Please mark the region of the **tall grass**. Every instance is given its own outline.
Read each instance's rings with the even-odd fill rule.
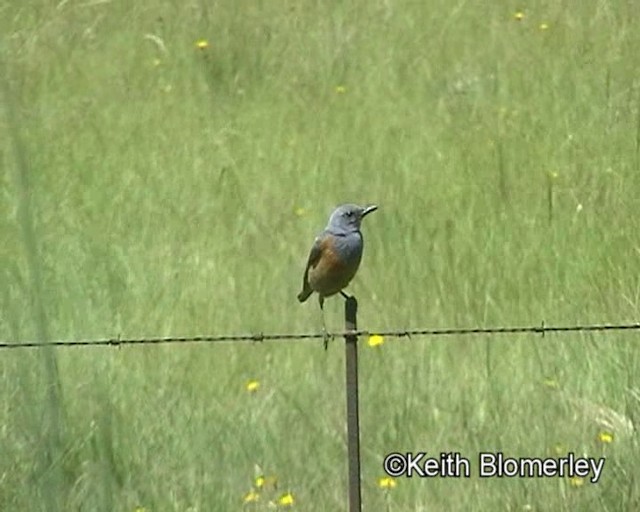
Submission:
[[[46,338],[37,304],[41,304],[51,339],[240,332],[308,331],[321,328],[316,304],[299,305],[295,299],[309,245],[335,203],[375,202],[381,206],[363,225],[366,247],[362,268],[350,289],[360,300],[359,326],[366,329],[637,320],[640,284],[638,278],[638,44],[637,17],[631,2],[537,2],[516,19],[517,4],[426,2],[145,2],[141,4],[31,1],[3,7],[0,23],[7,88],[0,119],[0,186],[1,338],[18,340]],[[61,394],[55,411],[65,420],[58,444],[48,453],[46,377],[40,352],[16,350],[0,353],[3,386],[0,419],[0,510],[72,510],[238,510],[259,473],[271,477],[257,502],[245,506],[260,510],[289,490],[300,510],[345,510],[346,464],[342,351],[336,342],[326,354],[319,344],[275,344],[56,350]],[[637,443],[629,425],[637,421],[637,335],[621,334],[387,340],[377,349],[362,345],[360,361],[364,510],[635,509],[639,500]],[[390,491],[377,486],[386,452],[409,451],[460,452],[474,460],[479,451],[499,450],[518,456],[556,456],[568,451],[607,456],[604,478],[597,484],[551,479],[402,480]],[[24,231],[19,174],[27,166],[34,241]],[[334,299],[325,306],[330,331],[341,328],[341,300]],[[612,444],[597,439],[604,430],[615,434]],[[261,387],[251,394],[244,385],[255,378]],[[13,142],[23,140],[24,166]],[[41,265],[41,279],[34,279],[34,265]]]

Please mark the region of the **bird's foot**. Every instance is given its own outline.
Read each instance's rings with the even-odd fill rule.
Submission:
[[[325,327],[323,327],[322,330],[323,338],[323,342],[324,350],[326,351],[328,348],[328,343],[331,338],[332,340],[332,336],[327,332]]]

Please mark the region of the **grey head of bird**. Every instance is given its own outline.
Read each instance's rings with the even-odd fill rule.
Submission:
[[[364,217],[378,208],[376,205],[361,206],[354,204],[344,204],[337,207],[331,215],[325,231],[338,235],[344,235],[360,231],[361,222]]]

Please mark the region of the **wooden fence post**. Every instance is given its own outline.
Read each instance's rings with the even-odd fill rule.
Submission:
[[[361,491],[360,458],[359,427],[358,369],[358,354],[357,343],[358,339],[356,335],[345,334],[346,388],[347,428],[348,460],[348,476],[349,512],[361,512]],[[357,331],[357,299],[352,296],[345,299],[345,331]]]

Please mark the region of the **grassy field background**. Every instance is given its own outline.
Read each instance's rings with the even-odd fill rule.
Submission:
[[[7,341],[269,332],[307,332],[321,329],[316,300],[302,306],[295,300],[309,246],[335,204],[349,201],[381,205],[363,224],[366,247],[362,268],[349,290],[360,299],[359,327],[373,331],[394,328],[636,322],[640,303],[639,253],[640,169],[640,39],[638,11],[631,1],[450,2],[446,1],[259,2],[69,2],[26,1],[1,3],[0,228],[0,339]],[[346,510],[346,446],[342,344],[337,340],[324,352],[319,342],[0,351],[0,510],[187,511],[267,510],[288,492],[298,510]],[[360,361],[364,510],[637,510],[640,505],[640,452],[634,428],[640,409],[638,333],[391,339],[374,349],[363,342]],[[460,452],[474,461],[478,452],[494,450],[515,456],[607,455],[603,479],[597,484],[567,479],[398,479],[396,488],[380,488],[383,455],[393,451]],[[342,329],[342,300],[332,299],[324,306],[329,330]],[[268,477],[257,502],[242,503],[260,475]],[[245,388],[252,379],[260,383],[255,393]]]

